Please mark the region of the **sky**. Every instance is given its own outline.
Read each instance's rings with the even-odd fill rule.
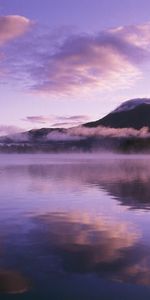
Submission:
[[[49,127],[70,127],[100,118],[113,110],[124,101],[135,98],[144,97],[150,97],[149,77],[150,73],[150,0],[128,0],[124,1],[114,0],[0,0],[0,117],[0,135],[34,128]]]

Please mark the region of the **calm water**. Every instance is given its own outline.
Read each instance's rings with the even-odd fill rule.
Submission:
[[[66,155],[0,155],[0,162],[0,299],[37,299],[80,300],[111,299],[115,300],[134,299],[150,299],[150,156],[120,156]]]

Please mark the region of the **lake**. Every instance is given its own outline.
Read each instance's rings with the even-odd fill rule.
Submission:
[[[50,154],[20,155],[0,155],[0,299],[22,299],[83,300],[94,299],[111,300],[150,299],[150,156],[134,155],[75,154],[55,155]]]

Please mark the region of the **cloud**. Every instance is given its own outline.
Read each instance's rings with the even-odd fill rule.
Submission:
[[[150,27],[150,23],[140,25],[121,27],[105,30],[95,34],[70,33],[72,32],[63,30],[58,33],[58,31],[53,33],[47,29],[43,29],[39,26],[35,26],[28,36],[23,39],[16,41],[7,47],[6,52],[7,58],[5,62],[8,69],[7,80],[16,80],[24,85],[26,89],[33,92],[45,94],[58,95],[75,94],[85,92],[92,90],[98,90],[102,91],[108,89],[110,90],[115,87],[117,89],[124,88],[128,88],[134,84],[134,82],[142,77],[142,72],[143,64],[149,61],[150,57],[150,40],[149,35]]]
[[[77,126],[82,123],[80,122],[72,122],[68,121],[70,122],[60,122],[54,123],[50,126],[53,127],[61,127],[65,128]]]
[[[0,125],[0,136],[10,135],[13,134],[18,133],[23,131],[23,129],[19,127],[15,126],[11,125],[13,126],[9,125],[8,126],[6,125]]]
[[[32,22],[28,19],[22,16],[16,15],[9,15],[7,16],[1,16],[0,19],[0,46],[13,39],[18,37],[22,35],[28,30],[31,25]]]
[[[68,93],[72,92],[75,93],[81,91],[97,88],[98,89],[108,89],[117,85],[120,86],[130,85],[140,76],[140,72],[135,61],[136,56],[139,64],[139,58],[143,59],[144,55],[143,51],[134,45],[130,44],[122,39],[117,39],[113,34],[111,35],[106,32],[97,36],[81,35],[82,36],[75,35],[68,38],[54,54],[48,56],[46,63],[42,63],[39,70],[34,70],[33,78],[35,83],[32,88],[37,91],[48,93]]]
[[[17,38],[21,37],[28,31],[32,24],[32,23],[29,19],[22,16],[16,15],[10,15],[6,16],[0,16],[0,74],[1,84],[3,84],[9,81],[8,73],[10,72],[10,67],[9,63],[7,63],[8,58],[6,53],[5,50],[4,46],[6,47],[7,43],[9,45],[8,41],[9,42],[11,42],[17,40]],[[3,82],[5,78],[6,82]],[[18,49],[16,49],[17,53]]]
[[[131,128],[125,128],[121,129],[111,128],[99,126],[95,128],[89,128],[82,126],[76,126],[72,127],[70,126],[70,128],[66,128],[62,132],[55,130],[51,132],[46,136],[46,141],[50,140],[61,141],[59,140],[66,141],[68,140],[73,141],[87,139],[87,138],[94,137],[98,139],[98,140],[102,138],[142,138],[150,138],[150,134],[149,129],[148,127],[144,127],[139,130],[138,130]],[[67,127],[68,123],[55,123],[57,124],[53,124],[53,127]],[[74,123],[69,124],[71,125],[72,124]]]
[[[123,138],[127,137],[148,138],[150,137],[150,132],[148,127],[143,127],[139,130],[138,130],[131,128],[112,128],[100,126],[98,126],[94,128],[89,128],[82,126],[78,126],[73,128],[68,129],[68,130],[70,134],[79,136],[84,137],[125,137]]]
[[[150,37],[149,33],[150,27],[150,22],[147,22],[147,23],[136,25],[124,26],[126,27],[121,26],[117,28],[111,29],[110,28],[109,32],[114,34],[118,37],[121,38],[119,37],[123,36],[124,40],[137,46],[138,47],[145,49],[146,48],[150,49]]]
[[[51,125],[53,127],[68,127],[77,126],[81,125],[89,120],[89,117],[85,115],[74,115],[76,116],[61,117],[57,117],[56,122]]]
[[[43,124],[48,125],[52,127],[65,126],[63,127],[76,126],[82,124],[88,121],[89,119],[89,117],[85,115],[81,115],[67,116],[56,116],[52,115],[48,116],[40,115],[36,115],[38,116],[28,116],[22,120],[24,121],[36,124]]]
[[[89,117],[85,115],[76,115],[72,116],[61,116],[56,118],[60,120],[58,121],[68,121],[81,122],[85,121],[89,119]]]
[[[45,124],[51,122],[52,122],[53,118],[52,117],[39,115],[40,116],[28,116],[24,119],[22,120],[32,123],[41,124]]]
[[[61,132],[57,131],[57,128],[56,130],[49,133],[46,137],[46,141],[77,141],[81,140],[81,137],[72,135],[68,132],[67,131],[65,132]]]

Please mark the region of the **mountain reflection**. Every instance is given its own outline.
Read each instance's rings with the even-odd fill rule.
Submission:
[[[92,221],[87,215],[80,216],[65,214],[63,214],[48,214],[34,217],[34,229],[30,234],[31,242],[32,244],[32,236],[35,244],[37,243],[40,248],[43,255],[47,256],[50,251],[51,251],[60,257],[60,261],[62,265],[63,271],[71,273],[95,273],[99,276],[105,277],[114,280],[144,285],[150,285],[150,250],[139,244],[139,234],[132,224],[123,223],[115,223],[109,220],[102,218],[97,219]]]
[[[33,179],[34,188],[48,190],[51,183],[59,186],[59,182],[60,183],[67,187],[71,188],[75,187],[78,189],[83,186],[87,185],[91,188],[93,186],[104,190],[112,196],[116,198],[122,205],[128,206],[132,209],[150,209],[150,161],[142,159],[137,161],[136,159],[130,160],[126,159],[118,160],[109,160],[99,161],[97,163],[91,164],[87,162],[86,164],[74,164],[43,166],[30,166],[28,169],[29,174]],[[41,181],[41,178],[44,178],[44,181]]]
[[[57,189],[61,188],[74,189],[79,190],[83,187],[88,186],[104,190],[119,201],[121,205],[125,205],[133,209],[150,209],[150,160],[140,159],[107,159],[100,160],[93,162],[86,161],[78,163],[73,163],[49,164],[26,165],[6,167],[5,171],[7,178],[11,177],[11,181],[18,176],[20,181],[21,178],[26,178],[33,184],[29,187],[34,191],[40,192],[51,192],[52,187]]]

